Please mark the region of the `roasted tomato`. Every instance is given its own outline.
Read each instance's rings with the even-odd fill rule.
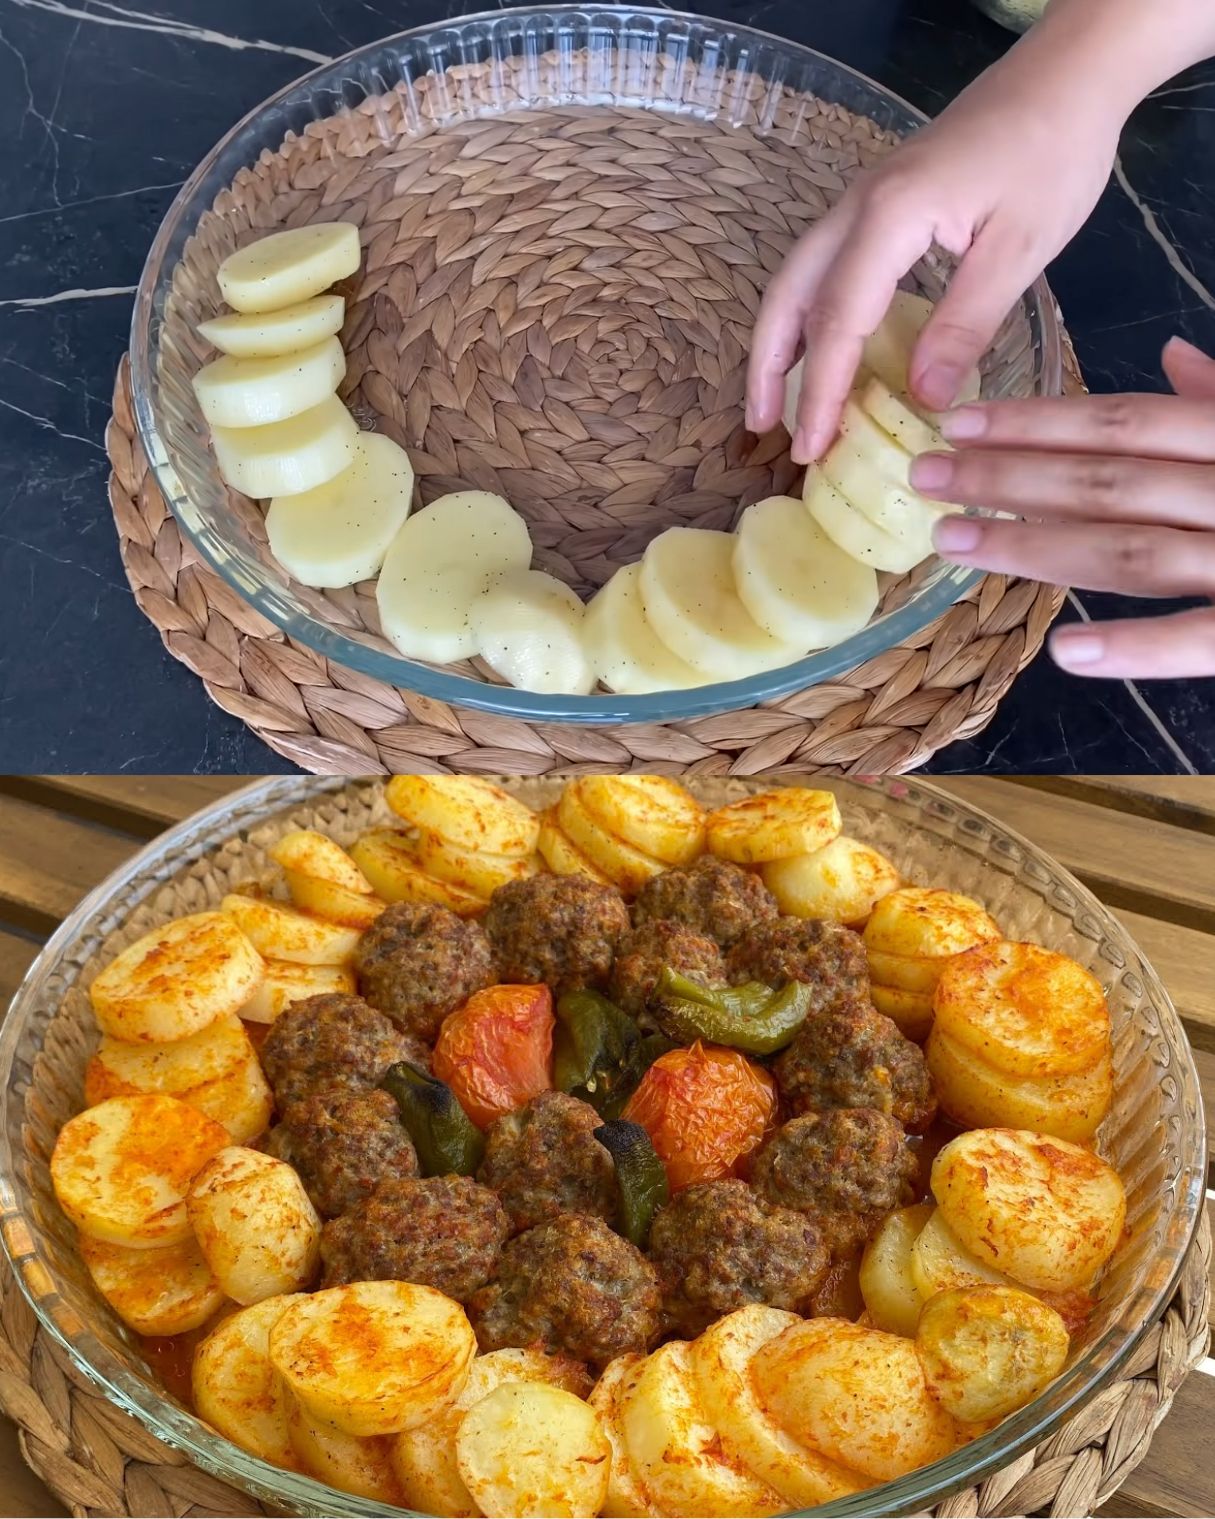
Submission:
[[[550,989],[544,985],[499,985],[478,992],[444,1020],[433,1052],[432,1073],[452,1089],[465,1112],[482,1129],[499,1117],[518,1108],[552,1086],[552,1054],[554,1019]]]
[[[665,1166],[672,1192],[692,1184],[736,1175],[776,1119],[777,1097],[773,1081],[765,1071],[736,1050],[698,1043],[668,1052],[652,1064],[626,1106],[623,1117],[644,1127]]]

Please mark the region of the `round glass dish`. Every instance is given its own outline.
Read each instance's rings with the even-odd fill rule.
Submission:
[[[921,126],[921,114],[874,82],[814,51],[746,28],[665,11],[556,8],[475,17],[386,39],[315,70],[253,111],[212,150],[178,194],[152,245],[135,302],[131,342],[134,407],[141,439],[161,490],[184,532],[208,564],[283,632],[328,657],[374,678],[467,708],[536,720],[586,724],[674,720],[738,709],[831,679],[908,640],[947,610],[978,579],[978,572],[931,560],[885,588],[878,615],[866,628],[838,645],[760,676],[643,696],[552,697],[497,684],[474,662],[438,667],[406,659],[378,634],[372,597],[310,591],[291,579],[269,554],[258,508],[224,488],[189,381],[209,352],[193,329],[220,308],[213,270],[251,229],[272,230],[299,205],[280,194],[285,181],[298,188],[276,157],[319,141],[313,189],[328,158],[338,189],[322,188],[301,220],[341,214],[343,176],[369,153],[385,153],[392,176],[399,145],[510,113],[595,107],[698,119],[723,131],[744,131],[753,150],[788,156],[817,130],[811,188],[822,209],[866,154]],[[1061,387],[1061,335],[1049,288],[1039,279],[1011,315],[983,366],[984,396],[1057,394]],[[591,490],[564,514],[573,532],[591,523],[604,543],[630,528],[629,506],[608,508]],[[942,292],[946,266],[931,256],[913,271],[914,282],[931,296]],[[759,266],[788,235],[750,232]],[[817,213],[785,192],[786,221],[802,225]],[[614,547],[584,541],[586,559],[609,567]],[[741,423],[741,389],[722,404]],[[529,501],[505,490],[527,516]]]
[[[1043,1440],[1113,1375],[1159,1316],[1174,1290],[1203,1202],[1206,1148],[1197,1073],[1178,1018],[1163,987],[1116,918],[1048,857],[983,814],[926,784],[890,779],[832,782],[852,834],[883,849],[911,882],[947,886],[983,899],[1010,937],[1033,940],[1071,955],[1090,968],[1105,987],[1113,1018],[1115,1101],[1098,1143],[1124,1179],[1128,1196],[1128,1231],[1100,1286],[1098,1307],[1061,1377],[1036,1401],[949,1458],[894,1482],[814,1510],[818,1516],[920,1513],[962,1488],[973,1485]],[[305,1515],[368,1516],[393,1511],[266,1464],[224,1441],[156,1382],[138,1347],[93,1290],[49,1183],[48,1160],[58,1129],[82,1104],[82,1070],[97,1037],[85,989],[101,966],[142,932],[180,912],[217,904],[232,882],[265,868],[269,844],[291,827],[317,827],[344,844],[385,814],[379,782],[297,777],[255,783],[161,836],[90,894],[57,931],[25,978],[0,1033],[0,1235],[17,1279],[39,1318],[82,1373],[156,1435],[205,1469],[276,1507]],[[758,788],[745,782],[704,781],[692,786],[711,805]],[[552,802],[559,782],[507,782],[533,806]]]

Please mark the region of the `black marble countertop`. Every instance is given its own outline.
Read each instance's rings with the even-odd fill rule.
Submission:
[[[126,346],[132,297],[150,241],[180,182],[234,120],[312,65],[397,30],[484,8],[485,0],[80,0],[0,0],[0,381],[0,761],[5,771],[258,772],[291,768],[208,699],[199,680],[167,655],[127,589],[106,494],[107,463],[102,442],[116,365]],[[1140,107],[1128,127],[1114,178],[1091,221],[1049,272],[1093,390],[1161,389],[1159,350],[1175,332],[1215,353],[1215,68],[1212,63],[1164,87]],[[943,751],[930,768],[939,771],[1141,773],[1215,770],[1215,682],[1115,684],[1066,677],[1043,654],[1019,680],[985,733]],[[704,11],[805,42],[864,70],[932,114],[1007,46],[1011,38],[960,0],[705,0]],[[1115,598],[1085,594],[1069,598],[1066,617],[1111,615]]]

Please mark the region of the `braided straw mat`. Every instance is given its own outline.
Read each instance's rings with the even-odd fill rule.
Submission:
[[[837,105],[785,91],[771,134],[754,131],[765,86],[742,75],[743,125],[605,106],[558,106],[445,122],[429,78],[417,82],[422,135],[390,94],[310,126],[239,176],[205,216],[174,277],[175,346],[203,357],[194,325],[216,309],[214,269],[237,235],[343,216],[362,225],[366,265],[351,296],[343,339],[349,363],[341,393],[359,419],[409,448],[423,503],[453,489],[482,488],[505,495],[528,520],[538,563],[587,594],[672,522],[730,529],[741,505],[798,486],[784,431],[756,440],[742,424],[744,362],[761,290],[793,241],[894,138]],[[285,637],[202,564],[166,507],[135,434],[127,362],[122,361],[107,438],[111,500],[131,589],[171,654],[200,676],[210,697],[305,771],[348,774],[444,768],[537,775],[584,765],[752,775],[788,768],[884,774],[916,768],[944,744],[982,730],[1019,671],[1037,654],[1064,595],[1060,589],[992,575],[931,626],[838,679],[757,707],[677,723],[583,727],[537,724],[452,707],[348,670]],[[323,618],[381,640],[372,585],[302,596]],[[451,71],[450,91],[500,100],[503,86],[472,64]],[[260,550],[266,538],[258,508],[233,493],[230,504]],[[1025,365],[1025,333],[1005,340],[999,361]],[[883,608],[905,598],[915,575],[885,585]],[[1083,389],[1069,349],[1069,386]],[[491,678],[475,660],[460,672]]]

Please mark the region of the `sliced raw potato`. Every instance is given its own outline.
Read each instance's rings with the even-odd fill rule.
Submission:
[[[947,957],[937,958],[892,954],[867,947],[867,955],[872,981],[889,989],[919,994],[928,998],[929,1004],[943,968],[949,962]]]
[[[358,228],[351,223],[333,222],[287,230],[263,236],[225,258],[216,273],[220,291],[226,301],[239,312],[262,313],[273,312],[315,296],[359,270],[361,256]]]
[[[1018,1130],[984,1129],[962,1133],[939,1152],[932,1167],[932,1190],[944,1220],[962,1244],[984,1263],[1032,1289],[1058,1292],[1087,1287],[1115,1251],[1125,1225],[1126,1197],[1120,1177],[1101,1157],[1068,1141]]]
[[[720,1319],[691,1344],[691,1359],[701,1403],[709,1423],[716,1428],[726,1450],[741,1468],[749,1470],[775,1490],[790,1506],[810,1508],[865,1488],[870,1482],[795,1440],[761,1405],[751,1381],[750,1364],[758,1349],[801,1320],[794,1314],[757,1304],[744,1307]]]
[[[162,1249],[134,1249],[79,1236],[79,1249],[95,1286],[125,1324],[141,1335],[158,1337],[176,1335],[199,1328],[218,1310],[224,1299],[223,1291],[192,1238]]]
[[[287,870],[284,874],[293,904],[306,913],[343,926],[364,930],[372,925],[388,904],[372,895],[365,895],[329,881]]]
[[[634,1467],[626,1445],[621,1415],[622,1403],[632,1390],[646,1357],[636,1354],[626,1354],[616,1358],[605,1369],[589,1396],[589,1404],[597,1413],[611,1449],[611,1457],[607,1491],[601,1512],[608,1519],[659,1519],[661,1512],[652,1502]]]
[[[641,563],[635,563],[620,567],[588,604],[583,630],[586,650],[599,681],[616,693],[632,695],[695,687],[706,683],[708,677],[668,649],[647,621],[640,585]]]
[[[855,927],[867,921],[877,902],[899,886],[899,876],[895,865],[874,848],[841,834],[818,850],[766,863],[761,871],[765,884],[775,897],[783,914],[838,922]]]
[[[584,641],[585,606],[577,595],[567,584],[540,570],[517,569],[506,572],[472,602],[469,615],[477,653],[495,673],[517,688],[545,694],[587,695],[597,681]]]
[[[303,965],[285,961],[266,960],[264,979],[252,998],[240,1010],[241,1018],[251,1023],[270,1024],[293,1002],[326,993],[353,993],[356,989],[356,980],[353,971],[345,967]]]
[[[689,1343],[670,1340],[648,1356],[622,1405],[622,1422],[627,1450],[638,1476],[660,1510],[670,1515],[756,1516],[782,1513],[788,1507],[783,1497],[723,1451],[721,1436],[709,1419],[700,1395]]]
[[[389,1457],[388,1442],[382,1437],[360,1437],[346,1434],[315,1418],[303,1404],[293,1402],[287,1417],[288,1438],[299,1463],[308,1474],[332,1487],[381,1504],[399,1506],[402,1497]]]
[[[806,645],[792,646],[773,637],[757,624],[738,595],[732,569],[734,534],[703,529],[671,527],[650,542],[642,561],[640,585],[646,617],[660,640],[687,663],[715,680],[734,680],[788,665],[806,653]]]
[[[361,931],[346,925],[328,922],[272,901],[235,894],[223,898],[222,910],[233,918],[243,933],[262,955],[270,959],[312,966],[338,966],[351,963],[357,946]]]
[[[628,844],[673,867],[686,865],[703,851],[705,836],[705,812],[697,800],[677,781],[657,774],[590,775],[579,780],[579,794],[585,808],[600,824]]]
[[[930,995],[880,985],[874,982],[871,986],[871,998],[876,1009],[894,1022],[906,1037],[915,1041],[921,1041],[927,1038],[933,1025],[933,1003]]]
[[[285,870],[341,886],[349,891],[369,896],[373,894],[373,888],[348,852],[327,836],[315,830],[300,829],[287,832],[269,851],[272,859]]]
[[[627,843],[599,824],[584,802],[581,781],[575,780],[566,785],[557,807],[557,819],[562,829],[577,849],[590,860],[602,874],[627,895],[635,894],[648,881],[666,868],[662,862]]]
[[[220,473],[229,486],[248,496],[260,499],[302,494],[337,476],[352,464],[360,429],[336,395],[331,395],[313,407],[286,420],[255,427],[212,427],[211,437]]]
[[[752,618],[765,632],[784,643],[804,649],[828,648],[852,635],[868,624],[878,605],[878,586],[875,571],[841,550],[819,526],[798,499],[778,495],[747,506],[735,531],[732,563],[737,593]]]
[[[1063,1369],[1069,1350],[1069,1335],[1064,1321],[1054,1309],[1029,1294],[1010,1287],[988,1286],[956,1289],[939,1294],[924,1306],[916,1333],[916,1350],[930,1389],[945,1409],[956,1419],[973,1425],[1002,1418],[1036,1398]]]
[[[530,856],[535,852],[539,822],[533,810],[491,782],[467,775],[394,775],[385,788],[385,799],[389,807],[413,827],[426,829],[461,849],[511,856]]]
[[[341,295],[324,294],[266,313],[228,313],[199,324],[198,333],[223,353],[244,358],[260,358],[293,352],[310,347],[339,332],[344,320],[345,306]]]
[[[255,991],[264,973],[259,956],[236,922],[221,913],[208,912],[177,919],[139,938],[95,977],[88,990],[94,1014],[103,1032],[123,1041],[160,1042],[189,1038],[220,1018],[236,1012]]]
[[[934,1210],[930,1202],[890,1212],[865,1248],[860,1267],[860,1289],[873,1327],[910,1338],[914,1336],[923,1301],[910,1267],[915,1242]]]
[[[877,526],[847,500],[818,466],[811,466],[805,477],[803,501],[811,516],[827,536],[848,555],[873,569],[898,574],[909,572],[933,551],[930,540],[901,541]]]
[[[609,878],[592,863],[572,842],[561,828],[557,820],[556,807],[540,813],[540,827],[537,847],[539,855],[549,870],[558,875],[581,875],[604,884],[610,884]]]
[[[195,1176],[188,1195],[189,1220],[202,1252],[228,1297],[245,1306],[310,1285],[318,1268],[321,1224],[296,1171],[287,1163],[246,1147],[234,1146],[220,1151]]]
[[[860,389],[858,396],[860,406],[883,430],[911,455],[932,451],[948,450],[950,446],[934,426],[917,412],[909,402],[893,393],[881,379],[871,376]]]
[[[287,1309],[302,1300],[296,1295],[268,1299],[225,1318],[197,1347],[192,1370],[193,1401],[199,1416],[240,1448],[285,1469],[298,1469],[299,1463],[289,1438],[288,1421],[292,1400],[274,1370],[269,1357],[269,1333]]]
[[[932,553],[932,529],[937,518],[953,508],[929,502],[912,488],[907,477],[912,458],[851,399],[845,406],[839,436],[821,462],[820,469],[858,512],[923,559]]]
[[[473,490],[445,496],[407,518],[386,554],[376,589],[383,634],[407,657],[444,663],[476,654],[477,640],[470,617],[471,606],[501,575],[528,567],[533,549],[525,522],[502,497]]]
[[[432,877],[448,883],[460,891],[479,897],[485,902],[501,886],[537,873],[538,865],[535,856],[504,855],[463,849],[425,829],[417,829],[406,837],[405,849],[413,855],[419,868]]]
[[[865,343],[862,359],[863,368],[878,377],[896,395],[906,395],[910,389],[908,366],[918,338],[934,310],[934,303],[920,294],[898,289],[879,328]],[[976,368],[965,377],[954,404],[979,397],[981,380]]]
[[[291,353],[261,358],[241,358],[225,355],[207,364],[194,376],[193,387],[204,419],[212,426],[242,429],[280,422],[312,409],[334,393],[345,372],[345,357],[339,338],[329,337],[310,348]]]
[[[185,1198],[195,1173],[230,1141],[225,1127],[177,1098],[156,1094],[112,1098],[72,1118],[60,1131],[51,1158],[51,1179],[60,1206],[81,1232],[105,1242],[144,1249],[179,1244],[191,1236]]]
[[[944,890],[914,887],[904,887],[886,896],[875,909],[864,931],[866,950],[892,955],[942,959],[957,955],[981,943],[1001,938],[999,926],[979,903],[968,897]]]
[[[455,1443],[459,1473],[482,1514],[494,1519],[534,1516],[579,1516],[599,1514],[607,1493],[612,1451],[595,1409],[577,1395],[548,1383],[504,1382],[472,1405],[461,1422]]]
[[[712,853],[740,865],[760,864],[809,853],[824,847],[840,834],[842,823],[837,800],[830,791],[799,787],[789,787],[748,797],[713,811],[707,819],[707,846]]]
[[[921,1299],[925,1302],[937,1293],[960,1287],[980,1285],[1010,1285],[1010,1277],[982,1263],[964,1247],[950,1228],[939,1208],[933,1208],[912,1243],[909,1261],[910,1277]]]
[[[316,1417],[349,1434],[364,1436],[396,1433],[423,1424],[460,1393],[477,1345],[469,1322],[461,1306],[431,1288],[397,1281],[374,1281],[331,1288],[297,1299],[272,1329],[269,1357],[291,1391]]]
[[[379,897],[386,902],[405,901],[438,905],[464,916],[474,915],[483,911],[486,905],[483,899],[432,877],[421,870],[409,848],[407,836],[398,829],[376,829],[364,834],[352,847],[352,855],[372,882]]]
[[[273,499],[265,520],[271,553],[297,581],[314,588],[342,588],[377,576],[390,547],[411,512],[415,474],[407,454],[392,439],[374,432],[357,432],[350,461],[341,472],[306,491]]]

